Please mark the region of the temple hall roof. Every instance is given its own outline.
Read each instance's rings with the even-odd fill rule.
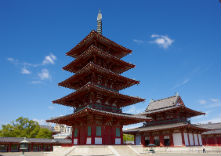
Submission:
[[[215,123],[201,124],[195,125],[202,128],[210,129],[211,130],[203,133],[204,135],[215,134],[221,134],[221,122],[217,123]]]
[[[31,143],[41,143],[56,144],[63,143],[67,144],[71,143],[71,140],[69,139],[54,139],[38,138],[26,138],[27,141]],[[19,143],[25,138],[21,137],[0,137],[0,143],[6,143],[4,142],[9,143],[9,142],[12,143]]]
[[[125,130],[124,133],[128,133],[141,132],[150,132],[155,131],[166,130],[173,129],[177,128],[184,127],[195,129],[202,130],[202,131],[206,131],[206,129],[202,128],[199,127],[191,124],[187,122],[177,122],[179,123],[163,124],[157,125],[153,125],[149,126],[136,128],[132,129]]]
[[[150,102],[146,109],[147,113],[149,111],[152,111],[166,108],[174,106],[176,106],[177,102],[180,97],[181,96],[172,96],[170,97],[158,100],[154,100]]]

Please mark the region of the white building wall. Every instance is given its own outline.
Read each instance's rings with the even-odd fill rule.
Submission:
[[[193,146],[194,145],[193,134],[191,133],[189,133],[189,141],[191,146]]]
[[[181,133],[173,133],[173,138],[174,146],[182,146],[182,137]]]
[[[187,133],[184,133],[184,137],[185,145],[188,146],[189,146],[188,135]]]
[[[95,144],[102,144],[102,138],[95,137]]]
[[[141,136],[140,135],[136,135],[136,145],[140,145],[141,143]]]
[[[196,146],[199,145],[198,142],[197,134],[194,134],[194,141]]]
[[[199,141],[199,145],[202,145],[202,141],[201,134],[198,134]]]
[[[74,144],[76,145],[78,143],[78,139],[74,139]]]
[[[91,137],[87,137],[86,144],[91,144]]]
[[[115,144],[121,144],[121,138],[115,138]]]

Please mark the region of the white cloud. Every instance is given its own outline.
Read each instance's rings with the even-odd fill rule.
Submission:
[[[146,43],[144,42],[146,41],[134,39],[133,42],[137,43],[138,44]]]
[[[175,85],[172,89],[175,89],[185,85],[186,84],[191,80],[187,78],[188,79],[186,79],[183,81]]]
[[[48,109],[53,110],[54,108],[54,106],[48,106]]]
[[[54,64],[56,59],[56,56],[52,54],[49,54],[51,55],[45,56],[45,58],[42,63],[43,65],[48,64]]]
[[[31,84],[38,84],[42,83],[42,81],[31,81]]]
[[[45,120],[41,119],[33,119],[33,121],[35,121],[39,123],[39,125],[47,125],[47,122]]]
[[[24,74],[31,74],[31,71],[24,67],[21,69],[21,73]]]
[[[42,80],[49,79],[50,77],[49,71],[46,69],[42,69],[40,73],[38,73],[39,78]]]
[[[202,99],[198,101],[200,102],[198,103],[202,104],[206,104],[208,102],[206,100]]]
[[[166,49],[173,44],[174,40],[173,40],[167,36],[163,35],[160,35],[155,34],[151,35],[151,38],[155,39],[149,43],[153,43],[156,44],[165,49]]]
[[[143,112],[145,108],[140,109],[136,108],[133,104],[132,106],[127,107],[125,111],[124,110],[125,113],[136,114]]]

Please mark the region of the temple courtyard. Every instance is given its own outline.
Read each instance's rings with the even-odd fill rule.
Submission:
[[[106,145],[98,145],[90,146],[85,145],[81,146],[63,147],[57,147],[51,152],[26,152],[25,155],[28,156],[72,156],[87,155],[112,156],[144,156],[148,155],[165,156],[173,156],[177,155],[186,156],[204,156],[202,155],[207,156],[205,155],[212,156],[216,156],[221,155],[221,149],[218,147],[206,147],[206,153],[203,153],[202,149],[204,148],[200,147],[192,147],[178,148],[180,147],[172,148],[159,147],[153,148],[155,152],[156,153],[152,153],[148,150],[152,149],[146,147],[134,145],[116,145],[112,146]],[[0,156],[19,156],[23,153],[19,152],[10,152],[6,153],[0,153]]]

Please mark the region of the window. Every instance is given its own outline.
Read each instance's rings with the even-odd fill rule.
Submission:
[[[91,126],[88,126],[88,136],[91,136]]]
[[[145,137],[145,146],[148,146],[150,143],[150,137]]]
[[[160,144],[159,136],[155,136],[154,139],[154,144],[157,146],[161,145]]]
[[[77,137],[78,135],[78,130],[79,129],[75,128],[74,135],[74,137]]]
[[[164,136],[164,146],[170,146],[170,140],[169,136]]]
[[[116,128],[116,137],[120,137],[120,128]]]
[[[96,136],[101,136],[101,126],[96,126]]]

